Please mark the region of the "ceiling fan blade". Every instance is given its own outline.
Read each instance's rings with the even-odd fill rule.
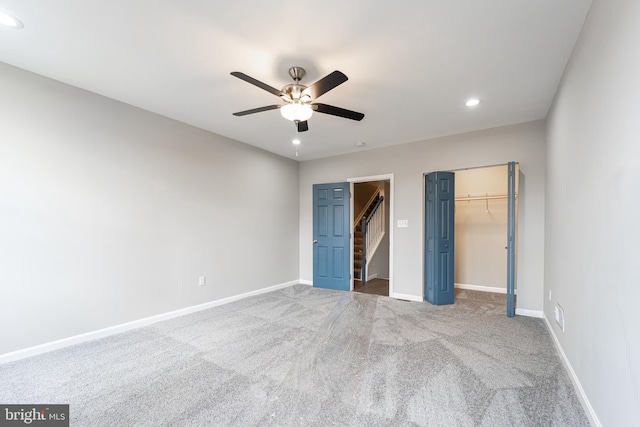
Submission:
[[[308,123],[305,119],[305,121],[297,121],[296,126],[297,124],[297,131],[299,132],[303,132],[308,131]]]
[[[281,105],[269,105],[271,106],[266,106],[252,109],[239,112],[233,113],[234,116],[242,116],[255,113],[271,110],[277,109],[281,107]]]
[[[364,114],[350,110],[345,109],[325,104],[319,103],[314,103],[310,105],[312,105],[314,110],[318,112],[333,115],[358,121],[362,120],[364,118]]]
[[[287,97],[287,95],[281,91],[268,85],[253,78],[241,72],[234,71],[229,74],[243,80],[260,88],[277,96],[282,97]]]
[[[347,76],[341,72],[336,70],[318,81],[314,83],[304,90],[303,94],[309,95],[312,99],[316,99],[325,93],[329,91],[348,80]]]

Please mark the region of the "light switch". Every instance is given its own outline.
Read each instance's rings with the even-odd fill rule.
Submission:
[[[203,286],[206,285],[206,276],[200,276],[199,279],[199,286]]]
[[[408,220],[398,220],[397,223],[397,227],[400,228],[407,228],[408,226]]]

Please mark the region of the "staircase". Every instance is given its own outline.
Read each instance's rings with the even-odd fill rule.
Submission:
[[[378,190],[375,195],[369,202],[362,213],[358,217],[354,226],[354,278],[364,282],[366,279],[363,274],[367,260],[370,259],[379,241],[372,247],[371,242],[371,238],[367,239],[363,230],[363,223],[367,223],[378,211],[382,212],[380,206],[384,198]],[[369,248],[366,247],[369,242]]]

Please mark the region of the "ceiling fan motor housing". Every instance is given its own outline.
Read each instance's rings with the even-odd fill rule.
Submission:
[[[300,100],[303,95],[303,91],[308,88],[305,85],[299,84],[300,80],[306,75],[306,71],[301,67],[294,66],[289,69],[289,74],[296,83],[286,85],[282,88],[282,92],[283,92],[287,95],[289,99],[283,98],[286,102],[294,102]],[[310,101],[310,97],[308,97],[308,101]]]
[[[297,83],[293,83],[295,84],[290,84],[283,87],[282,90],[288,97],[289,99],[282,98],[288,101],[293,101],[300,100],[303,94],[301,93],[308,87]]]

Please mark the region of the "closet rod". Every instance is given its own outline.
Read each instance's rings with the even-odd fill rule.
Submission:
[[[506,199],[507,199],[509,195],[494,195],[492,196],[459,196],[455,198],[455,201],[464,201],[483,200]],[[517,199],[518,195],[518,194],[514,195]]]

